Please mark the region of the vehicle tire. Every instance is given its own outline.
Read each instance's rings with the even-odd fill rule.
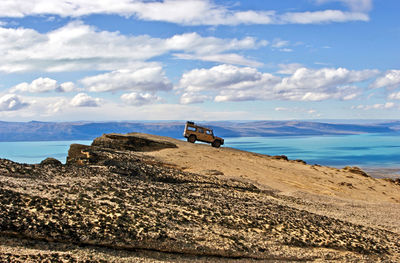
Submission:
[[[215,140],[212,144],[213,147],[218,148],[220,147],[221,143],[219,140]]]
[[[194,135],[190,135],[187,139],[187,141],[191,143],[195,143],[196,139],[196,136]]]

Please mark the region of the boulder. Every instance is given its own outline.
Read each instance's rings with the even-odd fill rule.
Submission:
[[[54,158],[49,157],[49,158],[44,159],[46,160],[41,161],[40,165],[49,165],[60,166],[63,164],[60,161]]]
[[[159,140],[155,140],[147,138],[138,134],[130,133],[132,134],[105,134],[102,136],[97,138],[93,141],[92,146],[97,146],[97,147],[114,149],[119,150],[125,150],[142,152],[155,151],[167,148],[178,148],[175,144],[167,141]]]

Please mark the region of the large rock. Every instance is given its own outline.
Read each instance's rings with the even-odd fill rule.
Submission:
[[[102,136],[97,138],[93,141],[92,146],[95,146],[103,148],[109,148],[119,150],[139,151],[142,152],[151,151],[155,151],[167,148],[177,148],[177,146],[171,142],[160,140],[153,140],[140,135],[133,133],[124,135],[122,134],[105,134]]]

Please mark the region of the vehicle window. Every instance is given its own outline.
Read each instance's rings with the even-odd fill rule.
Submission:
[[[212,135],[213,134],[211,130],[206,130],[206,134],[208,135]]]
[[[192,131],[196,131],[196,128],[194,127],[189,127],[191,126],[187,127],[187,130]]]
[[[202,128],[198,128],[198,132],[200,133],[204,133],[204,130]]]

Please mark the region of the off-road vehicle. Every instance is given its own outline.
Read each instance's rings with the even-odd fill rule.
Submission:
[[[198,141],[204,142],[211,143],[212,146],[217,148],[224,144],[224,139],[216,136],[214,136],[213,131],[212,129],[204,127],[197,125],[193,122],[188,121],[187,123],[186,121],[185,129],[183,135],[183,136],[188,139],[186,140],[191,143],[195,143],[196,139]]]

